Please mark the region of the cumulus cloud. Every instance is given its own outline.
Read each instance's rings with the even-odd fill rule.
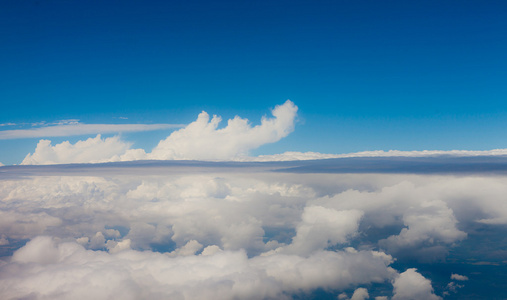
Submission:
[[[390,253],[396,253],[403,252],[418,257],[425,257],[428,259],[442,259],[446,252],[446,248],[438,244],[438,242],[449,244],[466,238],[467,234],[457,229],[456,226],[457,221],[452,212],[443,201],[423,201],[420,207],[408,210],[403,216],[404,224],[408,227],[402,229],[399,235],[394,235],[385,240],[380,241],[380,244],[388,248]],[[430,246],[425,247],[425,243]]]
[[[220,129],[218,128],[221,118],[215,115],[211,120],[209,116],[206,112],[202,112],[195,121],[184,128],[172,133],[169,137],[159,143],[148,156],[153,159],[186,159],[209,160],[229,160],[239,156],[246,156],[250,150],[257,148],[263,144],[275,142],[286,136],[294,130],[294,123],[298,108],[289,99],[282,105],[277,106],[272,110],[273,118],[269,118],[263,117],[260,125],[252,127],[247,120],[237,116],[233,119],[229,120],[226,127]]]
[[[336,289],[363,283],[385,281],[394,275],[387,265],[391,262],[373,252],[363,251],[355,253],[339,252],[319,252],[307,258],[296,256],[279,254],[249,258],[244,251],[221,251],[208,255],[189,255],[173,257],[164,254],[147,251],[142,252],[127,249],[123,251],[97,251],[87,250],[77,243],[69,242],[59,242],[47,236],[42,236],[33,239],[14,253],[11,262],[0,266],[0,295],[7,299],[26,297],[60,299],[109,299],[119,297],[123,299],[243,299],[290,298],[290,294],[310,291],[318,287],[329,289]]]
[[[67,120],[50,124],[36,124],[40,128],[0,131],[0,139],[98,134],[95,138],[91,138],[72,144],[67,141],[53,146],[49,140],[40,140],[33,154],[28,154],[21,164],[91,163],[142,160],[202,160],[225,161],[279,161],[312,160],[336,158],[391,157],[434,157],[443,156],[454,157],[503,156],[507,155],[507,149],[498,149],[482,151],[454,150],[447,151],[433,150],[414,151],[382,150],[340,154],[329,154],[314,152],[299,152],[289,151],[281,154],[263,155],[256,157],[249,156],[249,152],[265,144],[276,142],[293,132],[298,109],[294,103],[288,100],[284,104],[276,106],[272,111],[273,117],[262,117],[260,125],[252,126],[249,121],[238,116],[228,121],[226,127],[220,128],[221,117],[214,115],[210,120],[210,115],[204,111],[198,115],[197,120],[185,126],[176,124],[83,124],[76,120]],[[145,131],[183,127],[159,142],[157,146],[148,153],[143,149],[131,149],[131,143],[122,141],[117,137],[102,139],[99,134],[123,132]],[[506,223],[504,219],[484,220],[484,222],[493,224]]]
[[[103,139],[99,134],[94,138],[92,138],[72,144],[67,141],[52,146],[50,140],[40,140],[33,154],[28,154],[21,164],[26,165],[49,164],[82,163],[92,163],[112,161],[133,160],[137,158],[144,158],[145,154],[143,150],[139,149],[130,149],[130,144],[124,142],[117,136]]]
[[[346,243],[349,237],[357,233],[359,221],[363,214],[363,212],[356,210],[350,210],[340,211],[320,206],[309,206],[304,209],[302,216],[302,221],[297,227],[295,236],[291,245],[285,250],[301,254],[308,254],[318,249],[324,249],[338,243]]]
[[[53,146],[49,140],[40,140],[33,154],[28,154],[21,164],[96,163],[101,162],[128,161],[146,159],[159,159],[222,160],[233,160],[246,155],[252,150],[264,144],[276,142],[293,131],[298,108],[288,99],[283,105],[276,106],[272,112],[273,118],[263,117],[260,125],[252,127],[247,119],[236,117],[228,121],[227,126],[223,128],[218,128],[221,118],[215,115],[211,120],[206,112],[202,112],[195,121],[183,128],[170,134],[167,138],[163,140],[148,154],[142,149],[131,149],[131,144],[120,140],[118,136],[103,139],[100,135],[72,144],[67,141]],[[39,128],[23,133],[18,130],[14,132],[8,131],[2,131],[6,139],[11,136],[33,135],[34,130],[44,136],[67,136],[71,133],[80,134],[95,132],[107,132],[151,130],[177,126],[165,124],[143,125],[98,125],[72,124]]]
[[[501,265],[503,244],[489,241],[486,251],[474,248],[481,243],[480,237],[496,226],[478,221],[507,216],[504,199],[507,189],[505,175],[324,174],[259,171],[258,167],[241,166],[233,170],[216,167],[186,167],[180,164],[161,164],[151,162],[147,164],[94,165],[25,167],[17,166],[6,168],[0,179],[0,256],[5,258],[0,264],[0,298],[79,298],[78,293],[96,287],[93,295],[100,299],[119,294],[126,298],[269,298],[283,298],[319,290],[337,297],[367,297],[379,299],[394,296],[398,299],[438,298],[432,290],[431,268],[422,275],[411,268],[398,276],[394,266],[416,267],[419,261],[445,265],[447,258],[460,261],[454,253],[466,252],[466,259],[488,259]],[[442,291],[448,283],[448,276],[446,282],[440,283],[438,292],[465,291],[455,282]],[[497,252],[497,261],[487,257]],[[452,281],[463,275],[453,273]],[[112,283],[106,287],[104,278]]]
[[[468,277],[463,275],[456,274],[452,273],[454,274],[451,274],[451,279],[461,281],[467,281],[468,279]]]
[[[369,298],[369,294],[366,288],[359,288],[355,290],[351,298],[351,300],[364,300]]]
[[[433,288],[430,281],[420,274],[415,268],[411,268],[402,273],[395,279],[393,283],[394,291],[393,300],[433,300],[442,299],[442,298],[434,294]]]
[[[177,124],[87,124],[79,123],[78,120],[68,120],[59,122],[54,125],[28,129],[22,129],[4,130],[0,131],[0,140],[30,138],[53,137],[61,137],[83,135],[90,135],[124,132],[137,132],[158,130],[165,129],[178,128],[183,127],[183,125]],[[45,125],[45,123],[37,125]]]

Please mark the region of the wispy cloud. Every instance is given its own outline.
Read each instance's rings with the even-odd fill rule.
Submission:
[[[0,140],[31,138],[56,137],[75,136],[79,135],[115,133],[124,132],[133,132],[150,131],[164,129],[179,128],[185,126],[180,124],[89,124],[79,123],[76,119],[69,123],[70,119],[65,121],[61,121],[53,125],[28,129],[17,129],[0,131]]]

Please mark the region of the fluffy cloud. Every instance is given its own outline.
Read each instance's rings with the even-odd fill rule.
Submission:
[[[141,252],[127,249],[107,252],[87,250],[77,243],[69,242],[58,242],[51,238],[42,236],[34,239],[14,253],[11,262],[0,266],[0,294],[6,299],[30,297],[40,299],[109,299],[119,297],[123,299],[244,299],[289,298],[292,293],[308,292],[318,287],[329,289],[339,289],[352,285],[389,280],[396,274],[387,266],[390,262],[390,258],[370,251],[352,252],[318,252],[306,258],[292,255],[279,254],[249,258],[244,251],[220,251],[207,255],[188,255],[172,257],[164,254],[147,251]]]
[[[395,279],[393,283],[394,291],[393,300],[437,300],[442,298],[435,295],[431,283],[431,281],[422,276],[416,269],[412,268],[402,273]]]
[[[507,193],[506,176],[450,175],[341,174],[305,174],[261,171],[246,166],[234,169],[189,167],[155,164],[134,166],[120,164],[116,167],[95,165],[69,167],[54,166],[33,168],[9,167],[0,179],[0,251],[6,261],[0,262],[0,298],[18,297],[59,298],[55,291],[62,290],[62,298],[74,296],[85,288],[73,286],[81,281],[91,285],[97,284],[97,297],[105,298],[115,293],[131,298],[160,297],[207,297],[214,296],[248,298],[248,291],[261,291],[265,297],[289,297],[300,290],[310,294],[315,288],[346,297],[366,297],[365,291],[371,298],[388,296],[391,289],[401,299],[424,294],[436,299],[434,293],[463,292],[455,283],[444,289],[448,282],[441,283],[432,295],[429,280],[413,270],[398,275],[389,265],[394,260],[410,267],[437,257],[444,263],[447,256],[479,244],[476,226],[485,234],[498,225],[484,224],[482,220],[507,217],[503,196]],[[197,278],[188,276],[172,284],[163,281],[160,274],[172,278],[169,269],[186,268],[209,275]],[[490,253],[498,253],[497,264],[502,262],[502,244],[489,243],[486,252],[475,248],[466,259],[486,259]],[[104,274],[109,275],[113,283],[108,288],[95,282]],[[56,277],[51,288],[42,283]],[[94,176],[76,176],[81,170]],[[369,283],[382,284],[381,292]],[[408,288],[418,283],[424,288]]]
[[[351,298],[351,300],[362,300],[367,299],[369,298],[369,294],[366,288],[359,288],[355,290]]]
[[[112,161],[133,160],[146,157],[144,151],[139,149],[130,150],[130,144],[121,141],[118,136],[103,139],[99,134],[94,138],[92,138],[72,144],[67,141],[52,146],[50,140],[40,140],[33,154],[28,154],[21,164],[26,165],[42,164],[87,163],[92,163]]]
[[[256,157],[247,156],[250,151],[268,143],[276,142],[285,137],[293,131],[298,108],[288,99],[284,104],[276,106],[272,111],[273,118],[262,117],[260,125],[252,126],[249,121],[238,116],[228,121],[226,127],[220,128],[221,118],[215,115],[210,119],[209,113],[203,112],[197,116],[197,120],[174,132],[164,139],[150,152],[146,153],[144,149],[130,149],[131,144],[120,140],[118,136],[102,139],[100,134],[95,137],[72,144],[67,141],[53,146],[49,140],[40,140],[33,154],[28,154],[21,164],[91,163],[142,160],[148,159],[159,160],[194,160],[235,161],[276,161],[309,160],[336,158],[373,157],[424,157],[447,156],[457,157],[472,156],[490,156],[507,155],[507,149],[497,149],[485,151],[452,150],[448,151],[431,150],[417,151],[400,151],[396,150],[382,151],[367,151],[344,154],[326,154],[315,152],[286,152],[281,154],[263,155]],[[82,124],[74,120],[60,124],[27,130],[14,130],[0,131],[0,139],[31,137],[62,136],[101,133],[108,133],[130,131],[143,131],[182,127],[182,125],[164,124]],[[484,220],[490,223],[506,223],[506,219]]]
[[[289,100],[282,105],[276,106],[272,112],[274,118],[262,118],[260,125],[252,127],[247,120],[237,116],[233,119],[229,120],[226,127],[218,129],[218,126],[221,121],[220,117],[214,115],[210,122],[209,116],[206,112],[202,112],[198,117],[196,121],[184,128],[172,133],[169,137],[159,143],[150,154],[148,158],[157,159],[186,159],[209,160],[229,160],[239,156],[246,156],[250,150],[257,148],[263,144],[275,142],[286,136],[294,130],[294,123],[298,108]]]
[[[409,255],[415,257],[424,258],[429,260],[438,259],[442,259],[446,253],[446,248],[439,243],[449,244],[466,238],[467,234],[461,231],[456,228],[457,221],[452,212],[443,201],[437,201],[425,202],[421,202],[421,206],[413,209],[409,209],[403,216],[404,224],[408,228],[403,228],[399,235],[394,235],[385,240],[381,240],[380,244],[388,249],[390,253],[398,253],[402,255]]]
[[[451,274],[451,279],[461,281],[467,281],[468,279],[468,277],[463,275],[456,274],[452,273],[454,274]]]
[[[288,100],[282,105],[277,106],[272,110],[273,118],[263,117],[260,125],[252,127],[247,119],[243,119],[237,116],[229,121],[225,128],[218,128],[221,118],[214,115],[210,122],[207,112],[202,112],[195,121],[183,128],[174,132],[161,142],[148,154],[142,149],[130,149],[131,144],[121,141],[118,136],[103,139],[100,135],[72,144],[67,141],[53,146],[49,140],[40,140],[33,154],[28,154],[21,164],[51,164],[74,163],[90,163],[139,160],[144,159],[172,159],[211,160],[233,160],[247,155],[249,151],[267,143],[273,143],[286,136],[293,131],[298,107]],[[52,136],[61,136],[56,133],[61,131],[67,135],[75,129],[77,133],[82,134],[84,130],[91,130],[96,128],[88,128],[83,124],[53,126],[56,131]],[[124,125],[117,128],[112,126],[98,126],[106,132],[104,128],[134,131],[144,130],[143,127],[135,126],[131,128]],[[52,127],[46,127],[39,130],[46,136]],[[157,125],[144,125],[151,130]]]
[[[363,212],[356,210],[339,211],[321,206],[309,206],[304,209],[302,216],[302,221],[297,227],[295,236],[292,243],[285,251],[303,254],[308,254],[318,249],[324,249],[338,243],[346,243],[349,237],[357,233],[359,221],[363,214]]]

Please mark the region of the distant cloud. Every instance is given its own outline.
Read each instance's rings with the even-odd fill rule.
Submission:
[[[468,277],[463,275],[455,274],[454,273],[451,275],[451,279],[461,281],[467,281],[468,279]]]
[[[298,108],[289,100],[282,105],[277,106],[272,110],[273,118],[262,118],[261,124],[252,127],[247,119],[243,119],[237,116],[229,121],[225,128],[217,128],[222,118],[215,116],[209,121],[209,116],[206,112],[202,112],[195,121],[181,129],[172,133],[155,147],[151,153],[147,153],[142,149],[130,149],[130,144],[122,141],[117,137],[104,139],[99,136],[72,144],[65,142],[54,145],[48,140],[40,140],[33,154],[28,154],[21,164],[45,164],[78,163],[134,160],[147,159],[179,159],[208,160],[232,160],[247,155],[249,151],[267,143],[273,143],[286,136],[293,131]],[[52,126],[26,130],[20,130],[0,131],[0,138],[21,137],[50,136],[65,136],[78,133],[132,131],[152,130],[180,126],[167,124],[141,125],[113,125],[69,124],[71,125]]]
[[[225,128],[218,129],[218,126],[221,121],[220,117],[214,115],[210,122],[209,116],[206,112],[202,112],[195,121],[184,128],[172,133],[171,135],[157,145],[149,155],[150,159],[185,159],[208,160],[232,160],[237,157],[246,156],[250,150],[257,148],[264,144],[276,142],[285,137],[294,130],[294,124],[298,108],[289,99],[282,105],[277,106],[272,110],[273,118],[267,118],[263,117],[260,125],[252,127],[247,119],[243,119],[238,116],[229,120]]]
[[[492,150],[475,151],[469,150],[447,150],[449,151],[440,150],[404,151],[396,150],[383,151],[383,150],[357,152],[342,154],[330,154],[315,152],[296,152],[290,151],[279,154],[269,155],[261,155],[257,157],[249,157],[243,158],[243,160],[264,161],[281,161],[304,160],[310,160],[334,158],[365,157],[428,157],[445,155],[454,156],[486,156],[507,155],[507,149],[494,149]]]
[[[436,150],[408,151],[390,150],[366,151],[342,154],[328,154],[316,152],[295,152],[291,151],[272,155],[249,156],[250,151],[268,143],[274,143],[290,134],[294,129],[298,107],[288,99],[284,104],[276,106],[272,111],[273,118],[263,117],[260,125],[252,126],[249,121],[238,116],[228,121],[226,127],[218,128],[222,118],[215,115],[210,119],[209,113],[201,112],[195,121],[185,126],[172,124],[83,124],[73,119],[49,123],[43,122],[34,125],[43,127],[28,129],[8,130],[0,131],[0,139],[29,138],[51,136],[65,136],[101,133],[144,131],[182,127],[161,141],[150,153],[142,149],[130,149],[130,143],[122,141],[116,136],[114,140],[101,138],[100,136],[73,144],[66,142],[54,145],[48,140],[41,140],[33,153],[27,155],[21,164],[45,164],[107,162],[135,160],[185,160],[242,161],[264,162],[271,161],[297,161],[339,158],[353,158],[424,157],[428,158],[440,156],[458,157],[475,156],[507,156],[507,149],[497,149],[480,151],[462,150],[452,150],[446,151]],[[106,142],[116,146],[107,151],[100,150],[101,145],[106,147]],[[496,220],[491,219],[482,221],[486,223],[503,223],[507,221],[502,219]]]
[[[178,124],[84,124],[80,123],[76,120],[64,120],[52,125],[42,127],[27,129],[17,129],[0,131],[0,140],[32,138],[51,137],[59,137],[83,135],[89,135],[124,132],[134,132],[158,130],[162,129],[179,128],[183,126]],[[43,122],[38,124],[32,124],[35,126],[48,125]]]
[[[438,300],[443,298],[436,296],[433,292],[433,288],[431,284],[431,281],[422,276],[415,268],[411,268],[406,271],[402,273],[395,279],[393,283],[394,291],[393,300],[406,300],[410,299],[417,300]]]
[[[351,298],[351,300],[364,300],[369,298],[369,294],[366,288],[359,288],[355,290]]]
[[[22,162],[21,165],[55,164],[70,163],[92,163],[127,160],[133,160],[145,158],[145,152],[141,149],[130,149],[130,144],[120,140],[118,136],[103,139],[99,134],[94,138],[92,138],[72,144],[68,142],[63,142],[53,146],[49,140],[40,140],[33,154],[28,154]]]

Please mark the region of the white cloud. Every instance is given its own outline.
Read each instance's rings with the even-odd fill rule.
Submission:
[[[90,135],[125,132],[134,132],[149,131],[165,129],[178,128],[183,127],[183,125],[177,124],[87,124],[79,123],[78,120],[64,120],[52,125],[43,127],[27,129],[22,129],[4,130],[0,131],[0,140],[31,138],[54,137],[61,137],[83,135]],[[46,124],[44,123],[40,124],[35,124],[38,126]]]
[[[59,299],[109,299],[119,297],[123,299],[240,299],[290,298],[290,293],[308,292],[318,287],[329,289],[340,289],[352,285],[389,280],[395,274],[387,266],[390,261],[369,251],[363,251],[355,253],[339,252],[319,252],[307,258],[291,255],[279,254],[249,258],[244,251],[219,251],[209,255],[191,255],[172,257],[164,254],[147,251],[141,252],[127,249],[107,252],[87,250],[77,243],[59,242],[49,237],[37,237],[15,252],[11,262],[0,265],[0,295],[6,299],[27,297]]]
[[[297,108],[291,101],[287,100],[283,105],[276,106],[272,112],[274,118],[262,118],[260,125],[252,127],[247,120],[237,116],[233,119],[228,120],[227,126],[223,128],[217,129],[222,118],[215,116],[209,121],[209,116],[206,112],[202,112],[195,121],[184,128],[172,133],[169,137],[161,141],[155,149],[147,156],[152,159],[185,159],[208,160],[230,160],[242,156],[246,156],[250,150],[257,148],[263,144],[275,142],[286,136],[293,131]]]
[[[145,154],[143,150],[130,150],[130,144],[123,142],[117,136],[103,139],[99,134],[94,138],[92,138],[72,144],[67,141],[53,146],[49,140],[40,140],[33,154],[28,154],[21,164],[25,165],[48,164],[83,163],[92,163],[112,161],[133,160],[137,157],[144,158]]]
[[[366,288],[359,288],[355,290],[351,298],[351,300],[364,300],[369,298],[369,294]]]
[[[356,210],[348,210],[340,211],[320,206],[311,206],[305,208],[302,215],[302,220],[296,229],[296,234],[291,245],[286,249],[289,253],[308,254],[319,249],[324,249],[339,243],[346,243],[350,237],[357,233],[359,222],[364,212]]]
[[[395,279],[393,283],[394,291],[393,300],[436,300],[441,298],[433,293],[433,288],[430,281],[417,272],[417,269],[411,268],[402,273]]]
[[[330,154],[315,152],[302,152],[288,151],[280,154],[266,155],[261,155],[257,157],[247,157],[241,158],[241,160],[250,161],[281,161],[304,160],[311,160],[335,158],[371,157],[429,157],[446,155],[451,156],[500,156],[507,155],[507,149],[495,149],[491,150],[482,150],[478,151],[468,150],[433,150],[411,151],[390,150],[386,151],[382,150],[368,151],[340,154]]]
[[[226,297],[241,297],[253,289],[276,298],[301,290],[310,291],[316,288],[328,289],[337,295],[345,291],[349,294],[372,282],[391,280],[396,272],[388,268],[395,258],[410,268],[411,259],[426,261],[434,255],[435,246],[444,255],[459,245],[463,239],[474,238],[472,225],[480,220],[507,216],[504,199],[507,192],[506,176],[449,175],[343,174],[301,174],[274,172],[260,172],[254,168],[238,168],[233,171],[216,168],[201,169],[150,164],[146,167],[75,166],[57,166],[34,168],[12,167],[0,177],[0,244],[9,245],[0,249],[7,258],[11,255],[6,249],[14,249],[28,238],[35,242],[19,250],[14,261],[0,262],[0,286],[17,288],[0,290],[0,298],[15,292],[15,298],[38,293],[61,297],[52,293],[59,289],[67,296],[86,289],[76,286],[79,274],[89,286],[107,273],[113,283],[109,288],[98,283],[98,298],[128,286],[122,295],[128,298],[148,296],[167,298],[166,290],[172,295],[210,296],[209,291],[223,292]],[[199,279],[189,277],[171,285],[159,278],[175,276],[168,270],[177,266],[209,274]],[[423,276],[409,273],[402,276],[422,284],[426,293],[431,285]],[[400,278],[396,286],[398,298],[403,299],[411,289]],[[59,288],[40,285],[49,278],[54,278]],[[487,253],[501,249],[493,241]],[[40,240],[40,235],[52,236],[51,242]],[[94,176],[78,176],[83,169]],[[233,285],[246,287],[240,293]],[[48,176],[45,170],[52,170],[54,176]],[[33,275],[32,270],[40,270],[40,275]],[[371,297],[379,295],[370,288]],[[495,226],[478,224],[486,229]]]
[[[468,277],[463,275],[456,274],[452,273],[454,274],[451,274],[451,279],[461,281],[467,281],[468,279]]]
[[[467,234],[461,231],[456,228],[457,221],[454,216],[452,210],[442,201],[434,200],[436,201],[423,201],[420,206],[416,208],[411,208],[404,214],[403,219],[404,223],[407,227],[402,229],[399,235],[394,235],[385,240],[381,240],[380,244],[386,247],[390,253],[399,253],[401,252],[408,253],[413,256],[426,257],[429,259],[442,259],[446,252],[446,248],[438,244],[438,242],[449,244],[466,238]],[[420,247],[426,243],[430,245],[425,247]]]
[[[274,118],[262,118],[260,125],[252,127],[247,120],[237,116],[229,121],[226,127],[219,129],[220,117],[214,116],[210,122],[207,112],[202,112],[195,121],[183,128],[170,134],[166,139],[159,142],[152,152],[147,154],[143,149],[130,149],[131,144],[121,141],[117,136],[104,139],[99,136],[72,144],[67,141],[53,146],[49,140],[40,140],[33,154],[28,154],[21,164],[51,164],[74,163],[89,163],[138,160],[145,159],[173,159],[212,160],[233,160],[239,157],[246,156],[250,150],[257,148],[263,144],[276,142],[293,131],[297,108],[289,99],[282,105],[276,106],[272,113]],[[19,137],[24,135],[34,137],[36,132],[42,136],[66,136],[77,133],[132,131],[150,130],[178,126],[166,124],[142,125],[104,125],[73,124],[67,125],[45,127],[26,131],[0,131],[0,137],[8,138],[10,135]]]

